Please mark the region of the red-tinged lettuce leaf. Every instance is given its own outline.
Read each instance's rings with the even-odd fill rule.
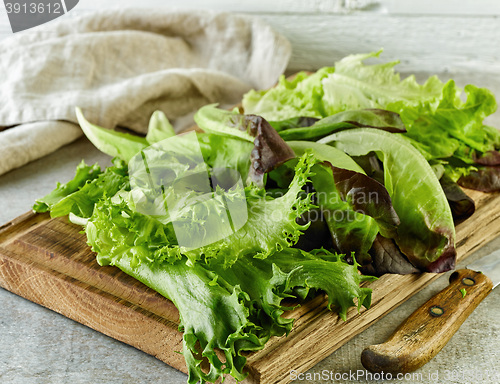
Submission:
[[[477,170],[470,171],[468,175],[460,177],[458,184],[466,188],[472,189],[484,192],[496,192],[500,191],[500,166],[476,166]]]
[[[335,167],[326,162],[321,165],[316,165],[313,170],[314,174],[311,178],[312,183],[316,192],[314,201],[321,209],[321,220],[325,221],[330,231],[334,247],[340,252],[350,255],[353,251],[357,260],[360,264],[367,264],[372,261],[368,253],[377,234],[381,232],[387,235],[394,234],[399,223],[399,219],[391,204],[391,200],[384,186],[367,176],[360,173]]]
[[[440,179],[440,183],[447,198],[452,212],[455,223],[461,222],[469,218],[475,211],[475,204],[473,200],[460,188],[458,184],[445,174]]]
[[[455,223],[458,223],[465,220],[473,214],[475,210],[475,205],[473,200],[465,194],[465,193],[448,175],[443,174],[444,168],[437,176],[450,205]],[[367,154],[369,155],[353,157],[357,162],[369,176],[382,183],[384,182],[384,174],[383,165],[375,154]]]
[[[367,176],[360,173],[331,166],[333,172],[333,176],[337,190],[344,201],[348,201],[354,210],[365,215],[367,215],[375,219],[380,228],[381,233],[386,236],[394,236],[397,227],[401,222],[393,206],[389,194],[383,184]]]
[[[254,145],[250,155],[250,167],[247,179],[247,184],[253,183],[261,189],[264,185],[264,176],[271,171],[287,161],[295,157],[294,152],[264,118],[254,115],[245,115],[234,112],[219,109],[212,105],[207,105],[199,110],[195,116],[195,120],[200,129],[208,133],[235,138],[252,142]]]
[[[488,151],[479,155],[478,155],[476,151],[475,150],[472,156],[473,161],[477,164],[489,166],[493,166],[500,165],[500,152],[495,150],[493,151]]]
[[[297,140],[310,140],[315,141],[335,132],[343,130],[363,127],[379,129],[395,133],[405,133],[406,129],[401,119],[397,113],[379,109],[365,109],[361,110],[352,110],[337,113],[320,120],[308,127],[291,127],[287,129],[282,128],[279,132],[280,136],[286,141]]]
[[[369,252],[372,258],[372,263],[361,268],[362,273],[370,275],[379,276],[387,273],[392,274],[410,274],[420,272],[417,268],[412,265],[399,249],[393,239],[388,239],[378,234]]]
[[[443,272],[454,267],[456,255],[455,246],[455,231],[452,213],[445,195],[433,170],[423,156],[409,143],[396,135],[379,130],[362,128],[355,130],[343,131],[324,138],[320,142],[329,143],[353,156],[364,156],[374,151],[382,162],[384,166],[384,184],[392,200],[393,205],[401,221],[397,229],[396,243],[413,265],[422,270],[430,272]]]
[[[251,153],[251,164],[248,178],[251,182],[260,187],[264,187],[264,175],[289,160],[295,158],[295,153],[285,142],[266,120],[259,116],[253,115],[246,115],[244,119],[245,124],[249,127],[249,133],[255,137],[254,144],[254,148]]]
[[[350,255],[354,251],[359,264],[370,263],[368,252],[377,233],[381,231],[387,235],[394,232],[394,228],[400,223],[397,215],[392,207],[389,195],[384,186],[363,174],[363,170],[345,153],[327,145],[314,142],[298,141],[287,142],[298,157],[308,152],[323,163],[314,167],[311,179],[315,192],[314,203],[320,206],[320,210],[312,210],[306,213],[301,219],[301,223],[311,223],[310,227],[301,237],[297,246],[311,249],[316,247],[320,244],[327,246],[331,245],[340,252]],[[286,172],[275,172],[271,174],[283,188],[289,181]],[[326,223],[331,239],[327,240],[324,223]],[[280,167],[277,171],[288,167],[288,163]]]

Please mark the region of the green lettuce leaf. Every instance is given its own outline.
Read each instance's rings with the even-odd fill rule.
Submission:
[[[289,129],[302,127],[303,128],[311,126],[319,120],[318,118],[310,117],[298,116],[300,117],[289,118],[284,120],[276,121],[269,121],[270,125],[278,132],[284,131]]]
[[[354,156],[362,156],[374,151],[383,163],[384,167],[384,184],[391,197],[393,205],[402,223],[397,228],[396,242],[403,252],[415,266],[430,272],[441,272],[454,268],[456,252],[455,247],[455,232],[452,213],[445,195],[433,170],[423,156],[413,147],[396,135],[370,128],[359,129],[340,132],[324,138],[320,142],[330,144]]]
[[[58,203],[62,199],[77,191],[88,182],[93,180],[99,176],[102,172],[98,164],[91,166],[86,165],[83,159],[80,164],[77,166],[74,178],[65,184],[58,183],[55,189],[44,197],[37,199],[33,207],[33,211],[41,213],[46,212],[52,209],[54,205]]]
[[[127,167],[123,160],[116,158],[113,161],[114,165],[107,168],[104,172],[100,173],[97,177],[83,185],[77,190],[61,199],[51,207],[50,211],[51,217],[59,217],[71,214],[81,218],[88,218],[92,215],[95,203],[105,196],[114,196],[117,192],[128,184]]]
[[[249,157],[250,165],[246,182],[249,184],[253,184],[260,188],[264,187],[266,174],[292,158],[294,158],[294,154],[292,150],[266,120],[259,116],[238,114],[235,110],[232,112],[218,109],[213,105],[208,105],[200,109],[195,116],[195,120],[200,128],[205,132],[226,137],[240,139],[252,142],[254,145]]]
[[[433,75],[422,85],[417,83],[413,75],[402,80],[394,68],[398,62],[366,64],[365,60],[379,58],[380,52],[348,56],[335,64],[335,67],[325,68],[310,76],[302,73],[295,81],[285,82],[275,90],[257,92],[250,92],[243,98],[243,107],[246,113],[260,114],[271,121],[291,119],[297,116],[311,116],[317,118],[322,118],[343,112],[371,108],[383,109],[399,114],[408,131],[403,137],[422,153],[427,160],[444,160],[459,159],[465,165],[454,165],[452,160],[446,168],[446,174],[455,181],[477,170],[474,166],[474,154],[482,154],[500,149],[500,131],[483,124],[484,118],[495,112],[497,105],[493,94],[486,89],[469,85],[465,86],[465,101],[461,100],[462,92],[451,79],[445,84]],[[495,182],[495,169],[482,172],[477,172],[467,181],[468,188],[476,185],[483,190],[500,190],[500,184]],[[290,136],[301,134],[302,138],[315,137],[314,129],[308,132],[306,128],[300,128]],[[309,93],[301,91],[304,87],[315,90]],[[303,105],[309,103],[306,114]],[[283,134],[288,135],[284,129]]]
[[[167,118],[165,114],[161,111],[155,111],[151,117],[148,128],[148,132],[146,136],[146,141],[150,144],[156,143],[171,137],[175,136],[175,132],[173,127]]]
[[[336,167],[361,173],[364,173],[363,169],[349,156],[344,152],[334,147],[320,143],[303,141],[289,141],[287,143],[292,149],[298,157],[302,157],[304,154],[309,153],[311,154],[320,161],[329,163]]]
[[[252,90],[245,94],[242,101],[244,111],[248,114],[256,114],[265,118],[266,120],[275,121],[283,120],[299,116],[320,118],[327,116],[322,99],[324,95],[324,91],[322,85],[322,80],[326,78],[335,71],[335,68],[325,67],[312,74],[301,72],[295,75],[293,79],[288,80],[283,76],[280,77],[278,84],[274,87],[266,91],[258,91]]]
[[[386,108],[394,111],[400,114],[408,130],[408,136],[416,141],[434,158],[447,158],[464,152],[464,148],[474,149],[481,152],[494,150],[500,143],[492,140],[484,129],[483,120],[496,110],[496,100],[489,90],[471,85],[465,86],[466,101],[462,102],[459,96],[461,92],[452,80],[450,81],[443,85],[439,98],[432,102],[413,104],[403,100],[396,100],[386,105]],[[462,157],[471,158],[463,153]]]
[[[134,156],[149,145],[148,141],[144,138],[138,136],[111,130],[100,127],[87,121],[84,116],[80,108],[76,108],[76,115],[81,128],[88,139],[101,151],[113,157],[118,157],[127,162]]]
[[[414,76],[410,76],[401,81],[399,74],[393,70],[398,61],[368,65],[363,64],[365,60],[378,57],[382,51],[375,53],[352,55],[346,57],[335,64],[335,71],[322,82],[324,93],[323,101],[326,115],[332,115],[338,112],[355,109],[374,108],[390,109],[385,106],[396,101],[403,101],[411,105],[416,105],[422,103],[431,103],[439,97],[443,86],[440,80],[435,76],[429,78],[424,85],[419,85],[416,81]]]
[[[328,135],[341,130],[364,127],[382,129],[391,132],[406,132],[406,129],[399,115],[393,112],[379,109],[366,109],[362,110],[353,110],[340,112],[322,119],[307,127],[289,127],[285,130],[282,125],[279,134],[285,141],[296,140],[318,140]]]
[[[341,317],[345,320],[349,306],[370,307],[371,289],[360,287],[360,282],[374,279],[357,273],[357,264],[351,265],[345,263],[341,256],[323,250],[310,253],[295,249],[286,249],[265,259],[257,259],[249,255],[241,258],[229,268],[200,262],[189,266],[185,259],[170,264],[147,256],[148,248],[137,250],[136,235],[115,227],[117,221],[109,220],[109,215],[100,216],[107,208],[96,207],[95,214],[86,227],[89,243],[98,254],[98,260],[103,265],[114,265],[171,300],[179,310],[181,323],[180,327],[183,332],[183,352],[188,368],[188,383],[213,382],[222,376],[229,374],[238,380],[244,379],[246,375],[243,371],[246,359],[242,352],[260,350],[271,336],[289,333],[293,320],[280,317],[283,313],[292,308],[282,305],[282,299],[304,299],[312,291],[323,290],[328,296],[328,307],[338,309]],[[202,372],[200,355],[211,363],[209,373]],[[223,363],[216,353],[216,349],[223,352],[225,359]],[[142,253],[144,257],[137,261],[137,253]],[[104,233],[114,234],[112,238],[106,237]]]

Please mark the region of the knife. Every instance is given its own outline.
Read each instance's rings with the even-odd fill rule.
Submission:
[[[361,354],[361,362],[366,369],[372,372],[405,373],[413,371],[421,367],[434,357],[446,344],[470,314],[477,306],[500,282],[500,249],[499,249],[473,263],[465,269],[456,270],[450,277],[450,283],[447,287],[430,299],[406,319],[386,342],[366,347]]]

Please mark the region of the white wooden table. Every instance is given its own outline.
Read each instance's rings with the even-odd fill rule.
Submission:
[[[443,80],[454,78],[461,87],[468,83],[489,87],[500,98],[500,2],[496,0],[418,0],[317,0],[305,1],[293,0],[213,1],[191,0],[81,0],[76,8],[63,17],[75,17],[82,13],[120,6],[151,7],[169,7],[189,9],[210,9],[252,14],[263,18],[292,42],[293,54],[287,72],[303,69],[313,70],[332,63],[348,54],[370,52],[384,48],[383,60],[401,59],[398,70],[404,73],[416,73],[419,80],[437,73]],[[5,291],[0,289],[0,382],[4,384],[19,383],[147,383],[151,382],[179,384],[185,382],[186,376],[170,368],[156,359]],[[497,289],[481,304],[437,357],[401,383],[481,383],[498,384],[500,380],[500,327],[500,294]],[[85,140],[81,139],[53,154],[0,177],[0,223],[5,222],[28,210],[34,198],[49,192],[57,181],[69,178],[83,156],[89,162],[106,159]],[[363,369],[358,358],[366,345],[383,341],[405,317],[447,284],[445,275],[313,368],[310,373],[336,372],[345,374]],[[0,3],[0,39],[12,35],[4,6]],[[329,383],[374,382],[369,380],[352,381],[347,376],[347,380],[311,381]],[[500,247],[500,238],[480,252]],[[489,122],[500,128],[499,112]],[[0,73],[0,79],[9,73]]]

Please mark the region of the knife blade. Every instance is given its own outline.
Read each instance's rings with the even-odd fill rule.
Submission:
[[[401,324],[387,341],[383,343],[366,347],[361,354],[361,362],[366,369],[372,372],[406,373],[411,372],[423,366],[437,354],[446,344],[476,307],[500,282],[500,248],[463,269],[455,271],[450,277],[450,284],[415,311]]]

